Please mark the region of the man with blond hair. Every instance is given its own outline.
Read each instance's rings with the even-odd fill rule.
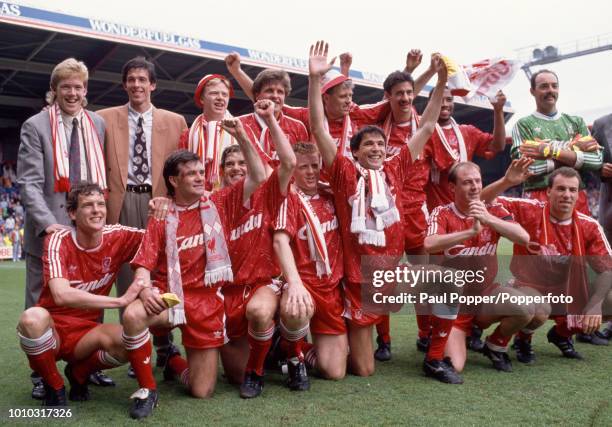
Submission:
[[[103,190],[107,188],[103,150],[105,127],[104,121],[96,113],[85,110],[88,78],[88,70],[84,63],[69,57],[54,67],[50,80],[50,89],[47,95],[48,108],[31,117],[22,125],[17,165],[17,179],[23,204],[26,212],[24,228],[24,248],[26,263],[26,279],[25,308],[32,307],[38,300],[42,287],[42,254],[44,237],[57,231],[69,228],[70,220],[65,209],[67,194],[75,183],[81,180],[87,180],[97,183]],[[33,376],[34,388],[31,396],[40,399],[44,398],[44,388],[38,376]]]

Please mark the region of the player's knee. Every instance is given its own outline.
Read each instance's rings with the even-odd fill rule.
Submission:
[[[331,364],[327,366],[319,366],[319,371],[322,377],[328,380],[334,380],[336,381],[341,380],[345,377],[346,373],[346,367]]]
[[[272,320],[274,316],[275,308],[272,306],[263,302],[254,302],[247,307],[246,312],[246,316],[248,320],[255,320],[261,322],[273,321]]]
[[[134,301],[125,308],[122,319],[124,325],[128,326],[132,326],[137,325],[144,322],[146,316],[146,312],[140,301]]]
[[[18,328],[21,333],[31,338],[35,338],[45,332],[45,331],[49,326],[49,314],[43,307],[31,307],[23,312],[19,321]]]
[[[207,399],[212,397],[215,389],[214,385],[199,384],[197,385],[191,386],[190,392],[193,397],[201,399]]]
[[[364,377],[372,376],[373,375],[375,371],[375,367],[373,361],[370,363],[371,362],[363,363],[355,363],[351,366],[351,370],[354,375]]]
[[[465,360],[459,359],[457,360],[452,360],[452,364],[454,368],[457,373],[461,373],[463,370],[465,366]]]

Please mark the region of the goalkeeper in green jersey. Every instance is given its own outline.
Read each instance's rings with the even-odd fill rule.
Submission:
[[[547,70],[540,70],[532,75],[530,92],[534,96],[536,103],[536,111],[530,115],[519,119],[515,125],[512,132],[513,143],[511,152],[512,158],[519,158],[525,156],[535,159],[529,170],[534,174],[523,185],[523,197],[546,201],[547,177],[557,168],[563,166],[569,166],[579,171],[582,176],[584,172],[598,170],[602,168],[602,149],[591,136],[586,124],[582,118],[558,112],[556,105],[559,94],[559,85],[557,76],[554,72]],[[583,188],[580,192],[576,208],[587,215],[591,215],[588,205],[586,193]]]

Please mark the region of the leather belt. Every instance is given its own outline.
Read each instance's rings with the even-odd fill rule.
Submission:
[[[130,185],[129,183],[126,187],[126,191],[136,193],[151,193],[152,191],[152,186],[148,184]]]

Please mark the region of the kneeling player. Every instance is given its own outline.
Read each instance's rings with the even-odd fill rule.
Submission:
[[[89,400],[87,377],[93,372],[118,366],[126,362],[127,358],[121,339],[121,324],[98,324],[102,309],[125,307],[137,297],[141,288],[137,285],[130,288],[121,298],[108,297],[118,270],[122,264],[129,261],[134,256],[143,236],[143,231],[118,225],[106,226],[106,205],[103,192],[97,184],[81,182],[72,189],[67,199],[67,210],[75,226],[75,230],[61,230],[47,237],[43,253],[44,285],[38,305],[23,312],[17,328],[21,346],[28,358],[31,368],[42,375],[46,392],[44,404],[48,406],[66,406],[64,381],[57,369],[56,360],[61,359],[68,361],[65,372],[71,384],[69,399],[76,401]]]
[[[280,307],[282,345],[287,353],[289,372],[289,387],[294,390],[307,390],[309,385],[304,362],[317,369],[327,379],[341,379],[345,376],[348,345],[345,322],[343,316],[343,302],[340,283],[343,273],[341,240],[332,195],[328,192],[318,190],[321,158],[315,145],[308,143],[299,143],[293,146],[297,161],[294,174],[295,186],[282,206],[275,226],[274,246],[286,284],[283,290]],[[314,346],[303,341],[310,327],[313,336]]]
[[[204,168],[197,154],[180,150],[169,156],[164,166],[163,176],[173,200],[167,216],[164,220],[150,219],[141,247],[132,264],[137,267],[134,283],[151,286],[151,278],[154,286],[144,290],[140,298],[128,307],[124,314],[124,343],[141,388],[133,396],[135,401],[130,414],[134,419],[149,416],[158,399],[150,361],[151,346],[148,327],[165,328],[180,327],[187,352],[187,362],[176,354],[169,359],[168,363],[172,370],[189,388],[193,396],[203,398],[212,396],[216,382],[218,359],[218,349],[225,343],[224,308],[220,285],[232,281],[233,276],[226,237],[232,220],[242,209],[244,202],[266,175],[255,150],[245,138],[238,138],[247,157],[251,172],[243,183],[212,194],[206,194],[204,187]],[[160,295],[164,292],[174,293],[181,302],[168,310]],[[235,119],[224,121],[224,128],[231,131],[242,126]]]
[[[499,286],[493,283],[497,270],[496,250],[499,239],[503,236],[518,244],[527,245],[528,234],[501,205],[485,205],[480,199],[482,184],[479,166],[470,162],[460,162],[454,166],[449,175],[449,181],[455,194],[454,203],[438,207],[433,211],[429,221],[428,235],[425,240],[425,248],[430,253],[444,254],[442,265],[460,270],[481,271],[484,277],[481,283],[465,284],[463,295],[494,295],[502,291]],[[462,369],[466,359],[465,338],[470,329],[458,329],[455,333],[451,332],[457,317],[457,308],[447,304],[435,304],[432,309],[432,328],[431,343],[423,365],[426,374],[446,383],[463,383],[456,371]],[[473,318],[482,326],[487,326],[495,322],[501,322],[493,334],[488,337],[484,352],[492,361],[496,369],[510,371],[511,365],[505,349],[513,334],[530,322],[533,316],[529,309],[506,305],[497,307],[479,308],[476,316],[462,317],[470,326]],[[443,358],[445,346],[450,357]],[[518,293],[516,290],[504,290],[504,292]]]
[[[530,235],[530,242],[527,248],[515,245],[510,269],[515,277],[515,287],[534,295],[571,295],[574,301],[570,304],[538,304],[536,318],[519,332],[515,340],[517,359],[525,364],[535,362],[535,354],[531,345],[531,338],[535,330],[546,322],[549,312],[557,324],[547,333],[547,340],[558,347],[565,358],[582,359],[582,355],[575,350],[572,337],[576,333],[592,333],[599,328],[603,316],[609,315],[612,307],[612,292],[610,288],[612,273],[612,250],[600,225],[592,218],[579,212],[576,208],[580,190],[580,174],[571,168],[562,167],[555,170],[548,179],[547,202],[532,200],[500,197],[496,200],[509,210]],[[487,187],[483,192],[488,200],[509,188],[520,183],[531,175],[526,171],[529,164],[516,159],[503,178]],[[586,269],[587,262],[597,274],[597,279],[590,284]]]

